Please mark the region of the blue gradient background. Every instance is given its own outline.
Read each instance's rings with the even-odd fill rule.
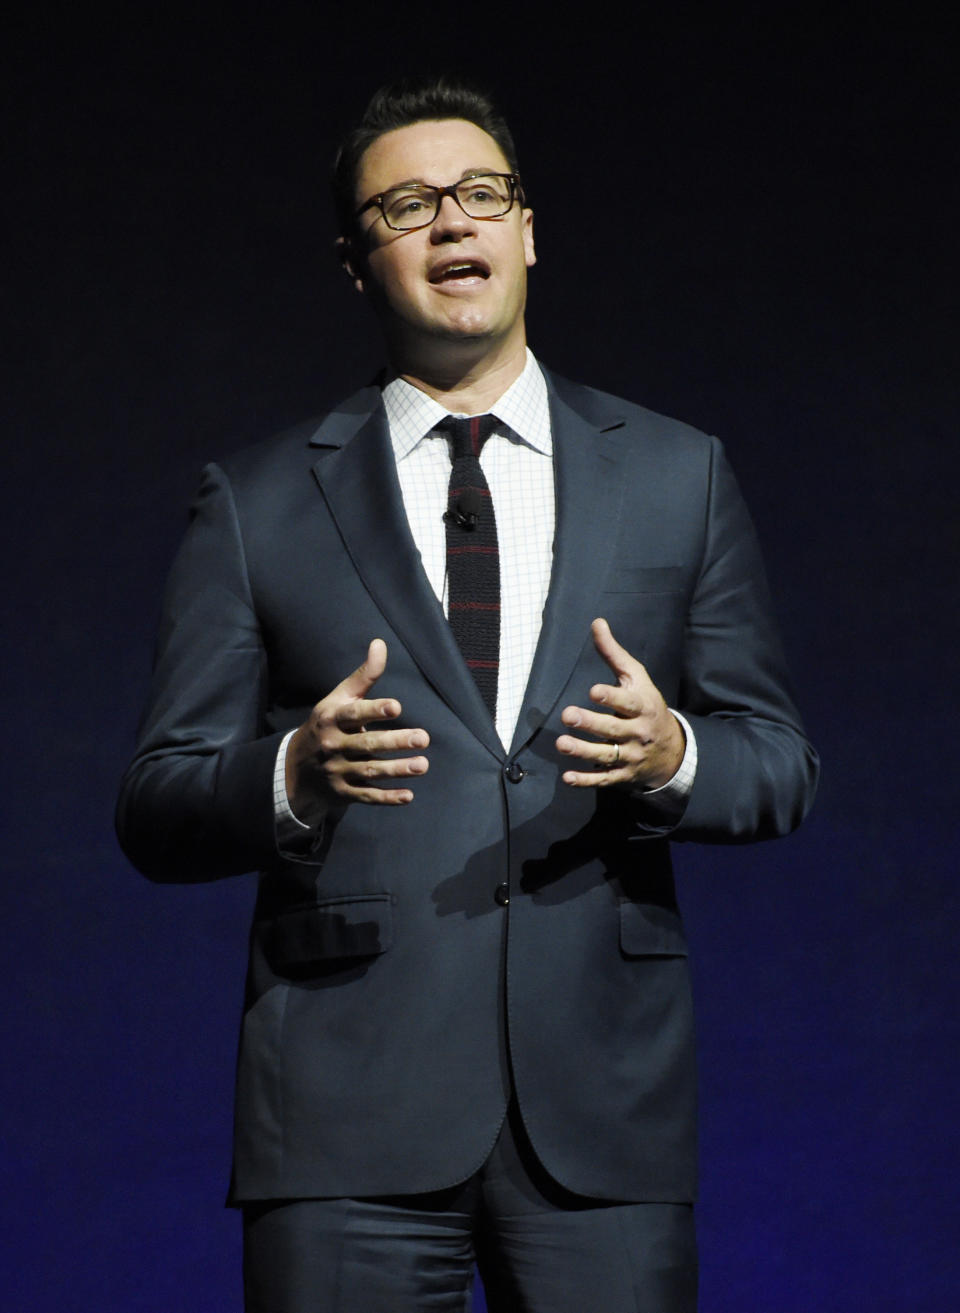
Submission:
[[[685,848],[676,853],[699,1011],[702,1099],[702,1313],[945,1313],[960,1296],[956,771],[957,522],[955,53],[934,8],[744,6],[669,17],[643,6],[553,23],[486,8],[452,15],[367,6],[339,16],[304,2],[265,19],[255,5],[176,12],[32,9],[14,20],[4,57],[14,159],[5,169],[9,392],[4,446],[6,515],[2,931],[2,1284],[6,1306],[21,1312],[240,1310],[238,1218],[222,1209],[229,1163],[232,1077],[253,878],[200,887],[153,887],[129,869],[112,838],[112,801],[145,695],[160,588],[204,460],[305,417],[369,377],[380,358],[373,326],[334,264],[325,172],[337,136],[379,82],[401,70],[457,66],[494,84],[514,125],[538,228],[529,320],[531,344],[551,367],[690,421],[724,437],[760,527],[801,705],[825,763],[821,797],[807,826],[789,841],[737,851]]]

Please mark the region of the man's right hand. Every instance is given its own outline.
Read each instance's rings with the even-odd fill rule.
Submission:
[[[371,641],[365,661],[317,705],[289,742],[286,755],[286,790],[291,809],[302,822],[312,824],[320,807],[322,813],[331,799],[379,805],[400,805],[413,801],[413,791],[406,787],[389,787],[392,780],[425,774],[429,764],[425,755],[384,758],[380,754],[427,748],[430,737],[424,729],[368,729],[368,722],[395,719],[401,712],[400,702],[391,698],[368,699],[367,695],[386,669],[387,647],[381,638]]]

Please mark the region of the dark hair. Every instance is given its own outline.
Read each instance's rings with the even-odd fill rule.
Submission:
[[[425,120],[462,119],[474,123],[494,139],[504,156],[512,173],[518,171],[515,147],[510,129],[487,93],[455,77],[443,75],[435,77],[413,77],[403,78],[382,87],[374,94],[358,124],[345,136],[335,157],[332,179],[335,205],[340,232],[348,236],[353,230],[356,205],[355,190],[360,161],[371,144],[383,134]]]

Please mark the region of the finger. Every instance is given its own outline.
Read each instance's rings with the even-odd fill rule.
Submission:
[[[420,776],[430,768],[426,758],[413,758],[389,762],[376,761],[359,764],[340,758],[328,764],[328,768],[334,765],[344,773],[328,775],[330,784],[335,794],[348,802],[372,805],[404,805],[413,801],[414,793],[409,787],[387,787],[389,782],[401,779],[405,776]]]
[[[334,722],[344,732],[353,734],[359,732],[367,722],[396,717],[400,714],[400,704],[395,698],[371,699],[356,698],[336,706],[333,716]]]
[[[347,699],[364,698],[369,691],[384,672],[386,667],[387,651],[385,642],[381,639],[373,639],[369,645],[366,658],[362,664],[342,681],[334,691],[334,695],[340,695]]]
[[[618,743],[606,742],[595,743],[568,735],[560,735],[556,741],[556,748],[563,754],[578,757],[594,766],[609,769],[621,768],[624,764],[623,752]]]
[[[338,756],[328,760],[327,769],[329,774],[349,783],[360,785],[367,785],[382,780],[424,775],[429,770],[428,758],[420,756],[385,759],[378,758],[358,760]]]
[[[342,796],[351,802],[373,805],[403,805],[414,801],[414,795],[411,789],[382,789],[374,787],[356,788],[345,786],[342,792]]]
[[[562,777],[564,783],[573,787],[584,788],[595,788],[606,787],[621,783],[625,777],[624,773],[618,770],[612,771],[595,771],[585,772],[567,771],[563,772]]]
[[[423,749],[429,746],[429,737],[426,731],[419,729],[405,730],[368,730],[364,732],[343,733],[339,744],[334,745],[334,750],[338,751],[350,760],[367,759],[377,757],[381,754]]]
[[[637,678],[629,678],[622,687],[600,684],[592,686],[589,692],[590,700],[608,709],[611,715],[621,719],[630,719],[650,714],[651,709],[649,696],[644,688],[638,688]]]
[[[561,722],[569,728],[592,734],[612,742],[625,742],[630,736],[630,730],[625,723],[625,714],[606,714],[579,707],[572,706],[564,709],[561,715]]]

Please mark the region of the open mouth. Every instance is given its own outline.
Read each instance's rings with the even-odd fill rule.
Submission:
[[[490,275],[489,267],[484,262],[469,260],[461,260],[446,263],[433,269],[429,276],[429,281],[434,284],[478,278],[487,279]]]

